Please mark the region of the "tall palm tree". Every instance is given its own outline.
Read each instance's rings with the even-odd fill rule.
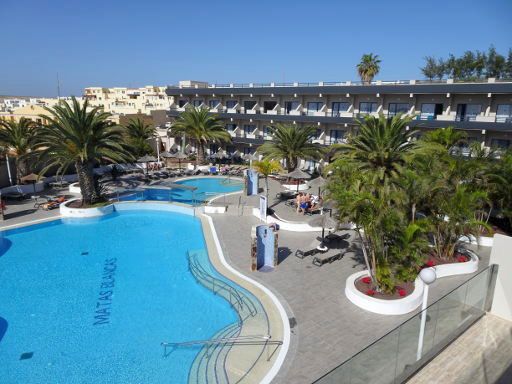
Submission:
[[[357,66],[358,74],[363,82],[370,84],[374,77],[379,73],[381,60],[380,60],[378,55],[374,55],[372,52],[368,54],[363,54],[361,61]]]
[[[416,146],[411,139],[417,133],[411,130],[407,132],[406,127],[410,120],[397,115],[391,118],[368,116],[362,121],[358,120],[359,130],[359,134],[350,139],[349,143],[341,146],[345,156],[355,163],[360,170],[372,173],[374,177],[382,182],[386,179],[396,176],[404,163],[406,155]]]
[[[224,125],[218,117],[209,113],[208,108],[201,108],[189,107],[186,111],[182,112],[172,126],[170,131],[174,134],[184,134],[195,142],[198,148],[198,153],[196,159],[196,166],[204,161],[205,151],[205,147],[210,143],[215,143],[230,142],[231,138]]]
[[[290,125],[277,124],[275,127],[270,127],[271,133],[273,140],[265,143],[258,148],[258,152],[262,153],[265,159],[285,160],[287,170],[290,172],[298,166],[299,159],[312,160],[316,160],[320,158],[322,154],[322,150],[319,145],[311,142],[316,133],[316,128],[311,126],[301,127]]]
[[[130,148],[134,157],[138,158],[153,152],[153,148],[151,146],[148,141],[151,139],[156,137],[156,128],[152,125],[145,122],[140,118],[135,119],[130,119],[128,123],[125,126],[127,138],[127,143]]]
[[[94,177],[94,166],[100,162],[115,163],[132,159],[124,142],[123,129],[109,121],[110,114],[101,111],[99,106],[90,110],[87,99],[82,106],[73,96],[71,104],[62,102],[52,108],[44,107],[49,114],[40,116],[48,121],[41,129],[40,145],[44,148],[41,152],[41,158],[46,160],[46,169],[57,166],[57,173],[62,174],[73,164],[77,172],[82,195],[82,204],[89,205],[101,201],[102,196]]]
[[[0,145],[5,153],[15,158],[16,172],[16,180],[19,184],[21,178],[30,172],[30,162],[34,156],[38,138],[40,131],[38,124],[29,119],[23,117],[18,121],[8,121],[0,120]]]

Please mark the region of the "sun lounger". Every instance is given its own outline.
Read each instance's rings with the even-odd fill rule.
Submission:
[[[323,253],[326,251],[322,251],[317,248],[313,248],[313,249],[307,251],[303,251],[299,249],[296,250],[295,255],[297,257],[301,259],[303,259],[308,256],[312,256],[317,254],[319,253]]]
[[[327,256],[325,254],[321,255],[315,256],[312,262],[312,264],[320,267],[324,265],[325,264],[329,263],[329,264],[337,260],[341,260],[343,258],[346,251],[343,251],[333,255]]]

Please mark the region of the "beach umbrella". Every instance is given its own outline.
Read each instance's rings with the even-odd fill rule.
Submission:
[[[141,163],[145,163],[146,165],[146,175],[148,172],[148,163],[151,162],[155,162],[158,160],[154,157],[149,155],[146,155],[142,157],[138,159],[137,158],[137,162]]]
[[[303,171],[298,168],[295,169],[295,170],[286,174],[287,177],[297,180],[297,193],[299,190],[299,180],[310,179],[311,177],[309,174]]]
[[[36,193],[36,189],[35,186],[36,182],[45,178],[44,176],[39,175],[32,173],[30,174],[25,176],[21,178],[21,181],[24,182],[31,182],[33,185],[34,193]]]
[[[312,188],[318,188],[318,194],[320,197],[320,190],[326,185],[327,181],[326,179],[325,179],[321,176],[318,177],[308,182],[309,186]]]
[[[162,157],[166,158],[170,158],[174,157],[174,155],[167,151],[163,151],[165,152],[161,152],[160,155]]]
[[[187,159],[188,157],[189,156],[184,153],[180,152],[172,156],[177,159],[178,159],[179,164],[179,168],[181,171],[181,160],[183,159]]]
[[[321,244],[322,248],[324,246],[325,232],[325,228],[331,228],[335,229],[336,228],[338,223],[335,219],[330,216],[324,215],[319,215],[308,221],[308,224],[313,227],[321,227],[322,229],[322,239]]]

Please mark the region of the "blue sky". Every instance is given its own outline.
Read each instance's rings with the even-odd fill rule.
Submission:
[[[336,81],[357,79],[355,66],[363,53],[376,52],[382,60],[380,79],[402,79],[421,78],[420,67],[425,55],[446,56],[450,53],[459,54],[466,50],[486,50],[491,43],[504,55],[512,45],[512,0],[475,1],[471,0],[392,0],[343,1],[339,0],[251,1],[175,1],[91,0],[87,1],[65,0],[34,1],[2,0],[0,23],[3,33],[3,46],[0,58],[0,94],[55,96],[57,72],[59,73],[62,95],[80,95],[85,86],[135,86],[172,84],[182,79],[204,80],[209,82]]]

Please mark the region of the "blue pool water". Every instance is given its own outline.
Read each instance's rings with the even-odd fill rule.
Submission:
[[[162,341],[182,341],[211,338],[215,333],[238,320],[237,314],[225,300],[198,284],[189,271],[187,257],[188,250],[206,250],[200,222],[194,217],[176,213],[128,210],[98,219],[75,219],[67,222],[57,221],[5,232],[0,249],[0,383],[186,383],[190,367],[200,347],[182,348],[174,351],[167,357],[163,357]]]
[[[240,191],[243,189],[243,181],[236,179],[231,179],[220,177],[202,177],[198,178],[190,178],[175,182],[177,183],[198,188],[194,191],[175,189],[170,190],[162,189],[147,189],[142,192],[129,193],[121,197],[122,201],[133,200],[146,200],[169,201],[178,202],[188,204],[192,204],[206,200],[216,195]]]

